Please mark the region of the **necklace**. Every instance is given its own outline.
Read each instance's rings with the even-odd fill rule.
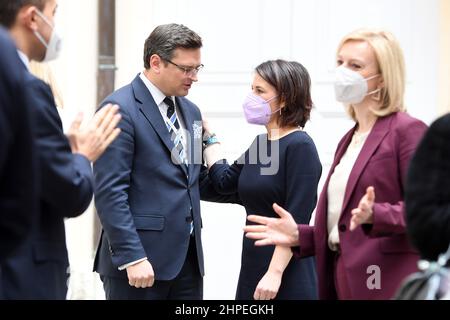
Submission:
[[[351,144],[354,145],[358,145],[364,142],[369,134],[370,132],[370,131],[362,133],[355,131],[354,135],[353,135]]]

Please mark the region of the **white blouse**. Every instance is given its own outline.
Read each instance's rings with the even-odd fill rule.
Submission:
[[[340,243],[339,237],[338,224],[342,209],[345,192],[349,177],[358,156],[370,132],[360,133],[355,132],[349,145],[339,164],[335,168],[334,172],[330,178],[327,192],[328,204],[328,242],[329,248],[333,251],[337,251]]]

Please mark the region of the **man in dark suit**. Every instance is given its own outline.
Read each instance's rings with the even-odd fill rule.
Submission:
[[[3,261],[21,245],[28,235],[37,214],[37,177],[36,162],[34,148],[34,134],[29,109],[24,100],[25,88],[23,80],[24,75],[18,55],[14,45],[6,31],[0,27],[0,155],[0,300],[2,296],[1,272]]]
[[[65,240],[64,218],[74,217],[83,213],[90,203],[93,193],[93,177],[91,165],[117,136],[121,130],[115,128],[121,117],[117,113],[118,106],[109,106],[95,116],[84,129],[80,129],[81,117],[77,119],[71,127],[69,139],[63,133],[61,121],[56,108],[53,95],[49,86],[26,71],[29,60],[48,60],[57,56],[57,46],[55,42],[58,38],[54,31],[54,16],[57,5],[56,0],[1,0],[0,5],[0,24],[8,28],[13,39],[16,43],[19,55],[23,63],[21,68],[25,74],[25,84],[28,90],[27,101],[32,110],[36,131],[39,168],[42,182],[40,186],[39,199],[40,214],[28,241],[3,262],[2,279],[5,299],[65,299],[67,290],[68,266],[68,257]]]
[[[434,261],[438,259],[439,255],[446,252],[450,244],[450,164],[449,160],[450,154],[450,114],[446,114],[433,122],[426,133],[412,159],[409,168],[405,194],[407,230],[411,240],[423,259]]]
[[[94,268],[102,277],[107,299],[202,299],[204,270],[201,234],[200,197],[205,200],[224,201],[238,201],[234,194],[227,199],[217,196],[211,189],[202,160],[202,118],[199,108],[185,97],[194,82],[198,81],[197,74],[202,67],[201,54],[202,40],[197,34],[183,25],[170,24],[157,27],[145,42],[144,55],[144,70],[128,85],[116,91],[102,102],[120,104],[122,134],[106,151],[94,165],[96,187],[95,202],[103,228]]]

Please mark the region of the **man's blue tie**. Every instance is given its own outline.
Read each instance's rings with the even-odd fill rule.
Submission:
[[[187,165],[186,157],[184,149],[182,142],[182,138],[181,134],[177,134],[172,128],[171,124],[167,124],[167,128],[171,134],[171,139],[174,143],[175,147],[182,162]],[[179,122],[177,118],[175,110],[175,106],[172,97],[166,97],[163,102],[168,106],[167,113],[167,117],[176,129],[179,130],[180,128]],[[191,217],[190,230],[190,234],[193,235],[193,231],[194,227],[193,223],[192,210],[190,213]]]
[[[167,124],[168,129],[171,134],[171,139],[174,143],[175,149],[181,160],[185,165],[187,164],[185,151],[182,142],[182,136],[183,135],[175,133],[170,125],[171,124]],[[164,99],[164,103],[168,106],[167,113],[167,117],[169,120],[178,131],[180,128],[179,122],[175,111],[175,106],[173,101],[171,97],[167,97]]]

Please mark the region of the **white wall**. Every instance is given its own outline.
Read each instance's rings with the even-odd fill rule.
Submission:
[[[406,101],[411,114],[429,123],[437,116],[438,42],[438,0],[245,0],[212,1],[205,0],[117,0],[117,88],[129,83],[143,68],[142,58],[144,41],[156,25],[173,22],[182,23],[199,33],[204,41],[202,56],[205,67],[188,97],[197,103],[212,123],[223,142],[229,160],[233,160],[245,150],[253,139],[263,128],[247,125],[241,113],[242,100],[250,89],[253,67],[266,60],[280,58],[300,61],[310,72],[313,83],[313,97],[316,107],[311,121],[306,128],[317,144],[326,176],[338,139],[353,124],[346,118],[342,106],[333,101],[332,74],[336,46],[343,35],[358,27],[386,27],[397,36],[405,52],[408,80]],[[60,25],[64,24],[66,43],[65,51],[56,71],[62,87],[68,110],[91,107],[95,102],[96,34],[96,1],[88,0],[74,1],[60,0]],[[202,203],[204,245],[206,269],[205,286],[205,299],[233,299],[240,263],[242,228],[245,223],[245,211],[238,206]],[[83,258],[90,249],[88,245],[90,216],[86,216],[86,221],[78,221],[69,227],[69,239],[77,239],[78,243],[70,247],[72,261],[87,261]]]

